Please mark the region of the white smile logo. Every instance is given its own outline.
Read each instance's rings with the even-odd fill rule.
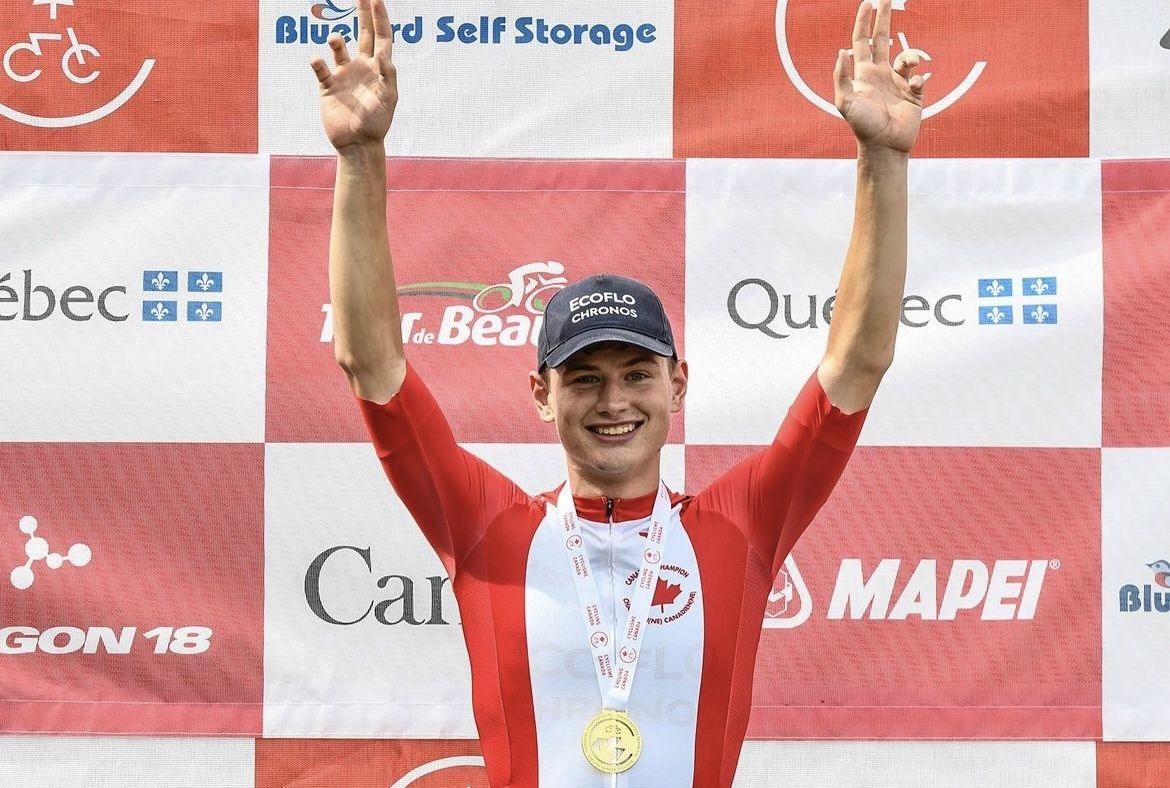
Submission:
[[[446,769],[457,768],[480,767],[486,766],[484,760],[481,756],[454,756],[441,759],[416,767],[393,784],[390,788],[409,788],[418,780],[426,776]]]
[[[789,0],[778,0],[776,16],[776,35],[779,54],[784,70],[798,92],[815,106],[829,114],[840,117],[839,113],[832,101],[820,96],[805,82],[795,66],[788,45],[786,34],[786,19]],[[976,61],[960,84],[938,101],[924,107],[922,115],[923,119],[929,118],[947,109],[962,97],[977,81],[986,67],[987,61]],[[919,55],[923,61],[929,62],[932,58],[927,52],[910,46],[905,33],[899,31],[896,38],[902,49],[912,51]],[[892,11],[905,11],[908,0],[893,0]],[[928,80],[932,74],[928,72],[923,74],[924,80]]]
[[[67,45],[59,61],[62,73],[76,85],[88,85],[97,79],[101,72],[92,61],[102,56],[95,47],[80,40],[74,28],[69,25],[63,34],[59,32],[28,32],[28,41],[21,41],[11,45],[4,52],[2,63],[4,73],[11,80],[18,83],[32,83],[44,74],[37,61],[56,47],[41,47],[46,42],[61,42]],[[50,117],[27,114],[0,103],[0,116],[24,125],[45,128],[64,128],[84,125],[107,117],[128,102],[144,84],[156,61],[147,58],[132,81],[113,99],[100,107],[78,115]],[[48,5],[51,20],[57,20],[58,6],[74,6],[74,0],[32,0],[32,6]]]

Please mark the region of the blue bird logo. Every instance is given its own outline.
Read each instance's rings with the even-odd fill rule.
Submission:
[[[1146,565],[1155,571],[1155,575],[1154,582],[1163,587],[1170,588],[1170,561],[1162,559]]]
[[[326,0],[322,3],[317,3],[312,6],[310,10],[313,15],[320,19],[328,21],[334,21],[342,18],[354,12],[355,8],[343,8],[338,6],[331,0]]]

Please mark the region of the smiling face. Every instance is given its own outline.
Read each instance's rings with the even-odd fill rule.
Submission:
[[[571,486],[576,495],[602,495],[613,498],[630,497],[655,492],[659,478],[659,456],[668,434],[671,414],[681,410],[686,391],[687,373],[686,362],[675,362],[629,343],[605,342],[590,346],[570,357],[564,364],[541,375],[531,373],[530,383],[539,415],[546,422],[555,423],[568,459]]]

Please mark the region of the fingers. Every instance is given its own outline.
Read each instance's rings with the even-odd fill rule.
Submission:
[[[852,97],[853,90],[849,50],[840,48],[834,69],[834,97],[836,106],[840,111]]]
[[[385,4],[385,0],[369,0],[372,4],[374,37],[375,41],[374,52],[377,58],[381,72],[385,77],[392,69],[392,55],[393,31]]]
[[[871,26],[871,16],[873,12],[870,0],[862,0],[858,10],[852,36],[852,52],[856,62],[872,62],[872,55],[869,42]]]
[[[309,62],[319,82],[323,86],[327,86],[331,77],[331,73],[323,58],[319,57],[314,58]]]
[[[872,34],[873,44],[873,62],[878,63],[889,63],[891,0],[879,0]]]
[[[909,80],[912,75],[913,69],[920,65],[922,58],[915,50],[904,50],[895,59],[892,69],[905,79]]]
[[[906,80],[911,92],[920,98],[924,90],[925,78],[912,72],[916,67],[920,65],[923,59],[921,54],[915,50],[904,50],[894,59],[893,70]]]
[[[359,29],[358,50],[359,55],[372,56],[374,45],[374,31],[372,23],[372,17],[370,4],[372,0],[358,0],[357,6],[358,22]]]
[[[342,67],[350,62],[350,57],[345,42],[339,34],[334,33],[329,36],[327,41],[333,53],[335,62],[338,67]]]

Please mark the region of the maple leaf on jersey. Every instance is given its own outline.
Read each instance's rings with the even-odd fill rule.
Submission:
[[[673,604],[681,592],[681,584],[673,584],[666,582],[663,578],[658,578],[657,583],[652,599],[651,606],[659,606],[663,611],[666,604]]]

